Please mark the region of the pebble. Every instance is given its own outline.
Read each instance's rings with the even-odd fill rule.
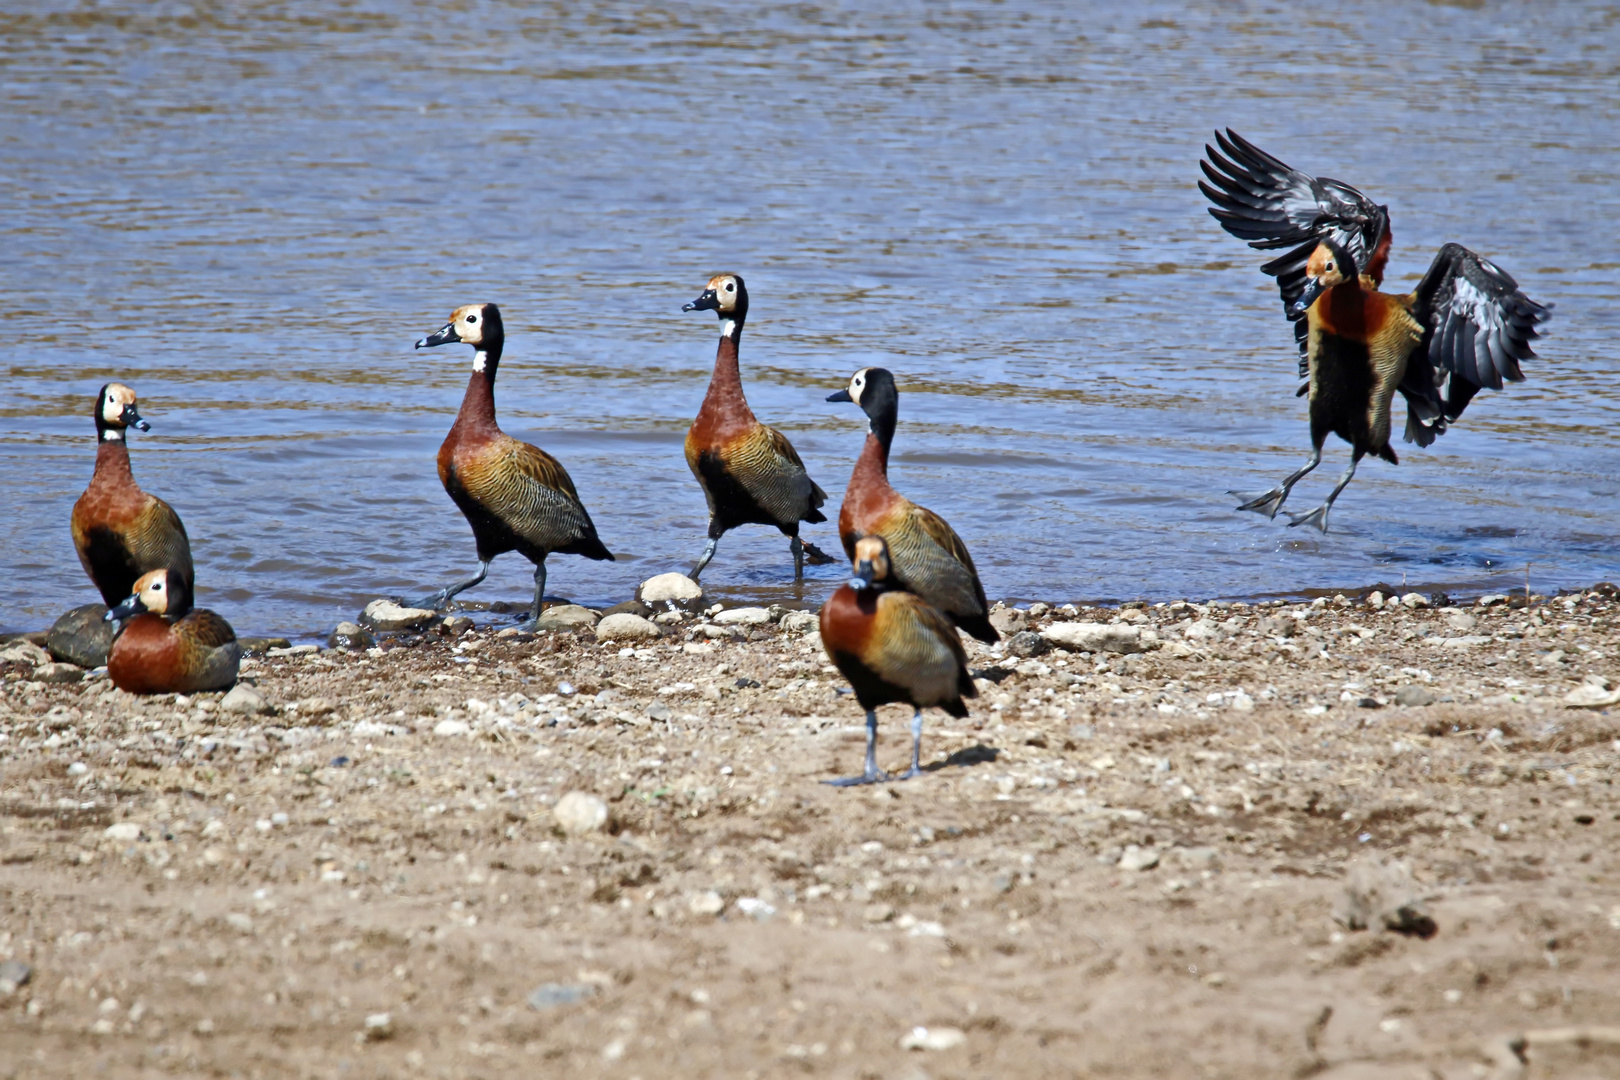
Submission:
[[[618,613],[604,618],[596,628],[598,641],[632,641],[655,640],[661,636],[661,632],[656,624],[640,616],[628,613]]]
[[[724,626],[758,626],[768,624],[772,621],[769,610],[761,607],[740,607],[721,611],[714,616],[712,622]]]
[[[595,795],[578,791],[571,791],[559,798],[553,809],[553,816],[558,826],[567,835],[582,835],[600,831],[608,821],[608,807],[602,799]]]
[[[352,621],[342,621],[337,624],[327,639],[328,648],[347,648],[351,650],[359,650],[374,647],[377,641],[372,633],[362,626]]]
[[[746,897],[738,900],[735,905],[740,912],[759,921],[767,921],[777,913],[775,907],[763,900],[756,897]]]
[[[8,996],[30,981],[32,973],[31,967],[23,962],[15,960],[0,961],[0,996]]]
[[[391,1013],[384,1012],[369,1015],[365,1018],[363,1034],[365,1041],[382,1041],[392,1038],[395,1033],[395,1027]]]
[[[724,910],[725,902],[718,892],[709,890],[694,895],[690,900],[688,905],[692,914],[702,916],[717,916]]]
[[[433,729],[433,734],[442,737],[450,737],[465,736],[471,734],[471,727],[466,721],[458,719],[446,719],[438,722]]]
[[[662,702],[654,702],[648,706],[646,712],[650,719],[660,722],[666,722],[672,718],[673,712],[669,706]]]
[[[656,611],[647,604],[638,600],[628,600],[602,610],[603,617],[615,614],[631,614],[640,616],[644,618],[652,618]]]
[[[1588,675],[1585,682],[1568,693],[1564,699],[1565,705],[1575,708],[1601,709],[1620,703],[1620,690],[1609,690],[1610,681],[1602,676],[1596,675]]]
[[[1430,598],[1423,594],[1414,592],[1403,595],[1400,601],[1401,605],[1409,609],[1413,609],[1426,608],[1430,606]]]
[[[638,591],[639,599],[648,604],[653,604],[671,601],[679,603],[698,600],[704,595],[703,590],[699,583],[683,574],[672,572],[655,576],[642,583]]]
[[[1240,690],[1230,699],[1230,707],[1236,711],[1245,712],[1252,712],[1255,707],[1254,699],[1247,693]]]
[[[1121,856],[1118,865],[1121,870],[1130,871],[1145,871],[1153,868],[1158,865],[1160,858],[1159,852],[1153,848],[1144,848],[1134,844],[1127,846]]]
[[[802,633],[819,629],[819,616],[816,612],[794,611],[786,614],[782,617],[779,624],[784,631]]]
[[[1398,705],[1419,707],[1431,705],[1438,700],[1438,696],[1427,688],[1416,684],[1410,684],[1397,689],[1394,700]]]
[[[1377,610],[1383,607],[1386,599],[1383,593],[1375,590],[1368,595],[1365,602],[1368,607]]]
[[[470,617],[463,615],[451,615],[443,619],[437,629],[444,635],[452,638],[461,636],[475,627],[474,621]]]
[[[222,711],[244,715],[266,714],[272,711],[272,707],[260,692],[246,684],[238,683],[221,699],[219,706]]]
[[[378,631],[395,631],[417,629],[436,619],[436,613],[426,608],[406,607],[390,599],[380,598],[368,603],[357,620],[362,624]]]
[[[547,983],[539,986],[528,995],[527,1001],[530,1007],[538,1011],[544,1011],[562,1006],[576,1004],[593,996],[596,992],[596,986],[584,983],[569,984],[557,983]]]
[[[122,842],[133,842],[139,840],[141,833],[141,827],[137,822],[117,822],[105,828],[102,836],[107,839]]]
[[[114,625],[105,619],[107,608],[100,604],[88,604],[72,609],[58,618],[47,633],[44,646],[55,659],[84,668],[105,666],[114,637]]]
[[[52,662],[40,665],[33,672],[33,679],[42,683],[61,684],[81,682],[85,674],[83,669],[72,664]]]
[[[266,656],[270,658],[280,658],[308,656],[317,654],[320,650],[317,645],[305,643],[292,646],[271,648],[266,651]]]
[[[543,611],[537,623],[537,630],[572,632],[582,629],[588,629],[597,625],[598,616],[592,611],[582,606],[573,604],[554,605]]]
[[[966,1035],[961,1029],[949,1026],[928,1027],[916,1026],[899,1040],[899,1049],[906,1050],[942,1051],[952,1049],[963,1044],[966,1040]]]
[[[1047,653],[1051,647],[1047,639],[1040,634],[1033,631],[1025,630],[1016,633],[1008,640],[1007,647],[1008,651],[1014,655],[1023,658],[1031,658]]]
[[[1002,607],[992,611],[989,616],[989,620],[994,628],[1004,634],[1011,635],[1028,628],[1028,616],[1026,612],[1012,608]]]
[[[1435,922],[1426,912],[1420,891],[1407,864],[1396,860],[1384,862],[1368,858],[1352,859],[1347,869],[1345,881],[1336,896],[1333,911],[1333,918],[1349,930],[1361,930],[1376,926],[1397,932],[1427,938],[1437,930]]]
[[[51,656],[44,648],[27,641],[17,640],[0,650],[0,662],[11,662],[26,663],[36,667],[51,662]]]
[[[282,637],[249,637],[238,637],[238,643],[244,655],[252,655],[265,654],[272,650],[291,648],[291,643],[289,639]]]
[[[1056,623],[1047,627],[1043,635],[1051,643],[1073,652],[1132,654],[1145,651],[1140,628],[1126,626],[1094,623]]]

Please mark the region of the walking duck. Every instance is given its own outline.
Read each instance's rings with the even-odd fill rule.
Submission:
[[[883,368],[865,368],[853,374],[848,387],[829,396],[826,400],[858,404],[869,418],[869,431],[850,478],[839,515],[838,530],[846,554],[853,559],[856,541],[864,535],[881,535],[888,547],[891,571],[897,583],[944,613],[952,622],[979,640],[994,644],[1001,636],[989,622],[986,596],[967,546],[943,518],[906,498],[891,486],[887,474],[889,454],[897,423],[898,393],[892,373]]]
[[[98,449],[94,473],[87,488],[74,505],[71,516],[71,531],[80,562],[110,608],[131,596],[136,580],[152,569],[171,569],[191,583],[193,568],[188,539],[180,517],[165,501],[141,490],[133,478],[126,440],[127,428],[149,431],[149,424],[138,415],[135,392],[124,384],[110,383],[101,388],[94,407]]]
[[[136,694],[181,693],[226,689],[236,681],[242,651],[231,627],[218,613],[193,607],[189,581],[174,571],[162,569],[146,573],[135,583],[132,594],[106,614],[106,620],[129,620],[115,639],[108,658],[108,676],[117,688]]]
[[[685,455],[690,469],[704,491],[710,513],[707,544],[690,577],[696,580],[715,554],[719,539],[730,529],[746,524],[771,525],[790,537],[796,581],[801,581],[807,552],[813,565],[831,563],[831,557],[799,538],[799,522],[820,523],[827,519],[819,508],[826,502],[826,493],[810,479],[798,453],[781,433],[757,420],[744,396],[737,352],[748,309],[748,295],[742,278],[734,273],[713,276],[703,293],[681,310],[714,310],[720,319],[721,332],[712,377],[704,401],[685,439]]]
[[[1314,525],[1325,532],[1329,510],[1368,453],[1398,464],[1390,439],[1392,398],[1398,390],[1408,405],[1404,440],[1426,447],[1447,430],[1479,390],[1523,379],[1518,362],[1536,357],[1529,343],[1552,308],[1529,299],[1509,274],[1476,253],[1455,243],[1445,243],[1413,291],[1402,296],[1379,292],[1392,243],[1388,210],[1346,183],[1302,174],[1229,130],[1215,135],[1220,150],[1207,146],[1200,189],[1216,205],[1209,211],[1228,232],[1260,250],[1291,249],[1260,268],[1278,281],[1287,318],[1293,322],[1300,355],[1301,395],[1308,395],[1313,450],[1307,463],[1271,490],[1237,507],[1275,517],[1295,484],[1318,465],[1327,435],[1335,434],[1352,445],[1352,462],[1322,505],[1305,514],[1289,514],[1291,525]]]
[[[592,560],[614,560],[613,554],[603,545],[569,475],[555,457],[503,433],[496,422],[493,387],[505,340],[500,310],[492,303],[464,305],[454,311],[445,327],[415,343],[418,350],[459,341],[475,349],[471,375],[458,416],[440,448],[436,464],[442,484],[472,528],[480,567],[475,575],[416,602],[418,606],[440,609],[458,594],[482,582],[494,557],[515,550],[534,563],[535,590],[530,615],[531,624],[539,619],[547,576],[545,558],[553,552],[581,555]]]
[[[825,652],[852,685],[858,703],[866,711],[867,741],[863,775],[826,781],[835,786],[849,786],[890,780],[876,765],[876,707],[892,703],[905,703],[913,706],[911,767],[897,778],[907,779],[920,775],[921,709],[937,706],[953,717],[965,717],[968,711],[963,699],[977,696],[959,634],[943,613],[903,587],[891,572],[890,552],[882,536],[865,536],[854,542],[854,576],[831,595],[820,611],[820,632]]]

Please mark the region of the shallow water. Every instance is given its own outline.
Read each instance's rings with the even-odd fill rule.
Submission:
[[[719,268],[744,273],[754,302],[741,356],[754,410],[790,436],[835,508],[863,433],[857,409],[822,401],[860,365],[888,365],[903,385],[895,485],[948,517],[973,549],[991,597],[1102,599],[1283,595],[1388,582],[1470,591],[1530,582],[1539,590],[1587,584],[1616,573],[1620,303],[1620,5],[1601,3],[1522,5],[1367,2],[1306,9],[1288,4],[1107,4],[713,5],[682,15],[636,5],[412,4],[374,0],[311,17],[303,5],[43,4],[0,16],[0,203],[8,229],[0,283],[8,332],[0,346],[0,564],[12,585],[0,627],[29,630],[95,595],[75,560],[66,519],[93,466],[92,399],[109,377],[134,385],[153,431],[131,437],[137,480],[178,508],[192,537],[202,599],[245,632],[315,633],[378,594],[413,593],[463,576],[474,564],[470,532],[439,486],[432,459],[465,387],[468,349],[410,350],[460,302],[499,301],[509,334],[497,392],[503,427],[554,452],[570,470],[617,564],[554,556],[550,591],[591,603],[617,602],[648,574],[688,567],[702,548],[706,509],[679,449],[714,358],[715,319],[679,310]],[[1215,226],[1195,185],[1203,141],[1229,124],[1299,168],[1348,180],[1392,207],[1396,241],[1389,286],[1408,288],[1447,239],[1494,257],[1555,314],[1527,382],[1477,399],[1459,425],[1427,452],[1400,444],[1402,465],[1368,462],[1338,504],[1326,537],[1235,511],[1228,489],[1260,492],[1302,462],[1309,447],[1289,328],[1255,254]],[[785,538],[757,527],[727,535],[704,583],[725,599],[818,601],[843,571],[822,566],[795,592]],[[468,599],[525,601],[530,567],[510,554]],[[1308,509],[1349,459],[1337,441],[1293,498]],[[805,533],[835,551],[833,527]]]

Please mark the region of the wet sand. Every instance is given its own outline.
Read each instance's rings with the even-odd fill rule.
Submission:
[[[711,631],[694,615],[651,644],[628,648],[581,634],[431,633],[360,650],[282,651],[248,660],[242,674],[270,712],[227,713],[221,694],[134,699],[101,680],[46,685],[25,660],[0,666],[0,956],[30,970],[0,968],[0,1075],[483,1076],[1048,1076],[1601,1077],[1619,1070],[1620,938],[1618,710],[1571,708],[1566,696],[1620,670],[1619,606],[1607,587],[1572,596],[1450,608],[1369,607],[1359,599],[1267,607],[1186,605],[997,616],[1058,638],[1053,623],[1100,622],[1143,652],[1014,654],[968,642],[981,693],[966,722],[928,715],[922,780],[838,791],[817,781],[859,770],[862,717],[810,632],[776,624]],[[880,763],[904,765],[907,711],[881,710]],[[590,832],[592,799],[569,799],[584,833],[559,828],[558,799],[573,791],[600,799],[607,820]],[[1352,930],[1354,897],[1372,928]]]

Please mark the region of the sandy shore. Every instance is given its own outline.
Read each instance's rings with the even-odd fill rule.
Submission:
[[[1620,976],[1620,710],[1570,706],[1604,701],[1601,677],[1620,674],[1620,607],[1608,587],[1569,597],[1444,609],[1329,600],[1312,605],[1184,605],[997,615],[1006,626],[1040,633],[991,650],[969,643],[982,694],[967,721],[928,716],[924,780],[842,791],[816,781],[859,770],[862,718],[810,632],[777,624],[715,630],[698,614],[638,648],[596,642],[592,633],[421,635],[354,651],[278,651],[243,665],[267,712],[227,712],[220,694],[138,700],[100,680],[48,685],[21,659],[0,668],[0,962],[0,1076],[795,1076],[1599,1077],[1619,1074]],[[906,709],[882,710],[881,763],[904,763]],[[1050,646],[1065,636],[1142,651],[1083,653]]]

